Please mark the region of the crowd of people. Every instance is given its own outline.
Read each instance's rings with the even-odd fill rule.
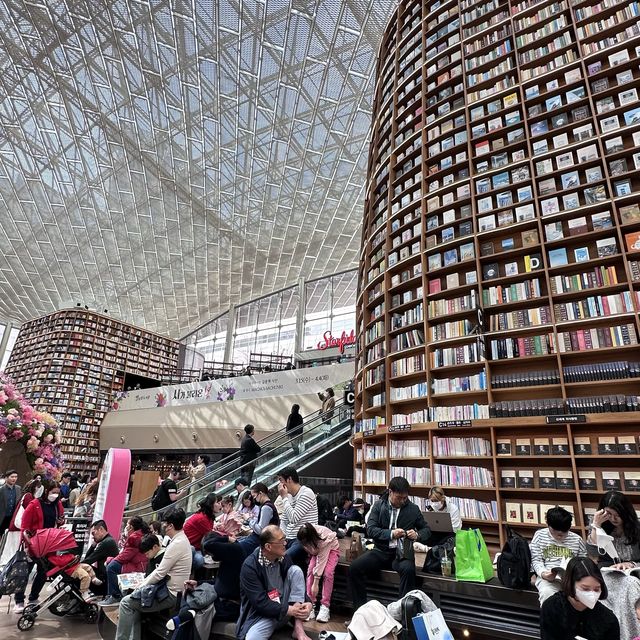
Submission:
[[[302,623],[308,620],[329,621],[335,571],[340,557],[339,539],[354,532],[365,532],[372,544],[370,550],[351,561],[348,572],[354,610],[368,602],[367,583],[381,568],[398,572],[400,598],[416,586],[416,563],[408,548],[425,552],[442,541],[442,536],[431,532],[420,509],[409,499],[410,485],[404,477],[392,478],[385,493],[369,508],[363,500],[342,496],[328,515],[320,497],[303,484],[295,467],[286,467],[277,474],[277,489],[274,495],[266,485],[239,478],[235,483],[236,495],[208,494],[201,498],[191,516],[173,502],[186,495],[178,490],[174,471],[160,485],[153,499],[161,504],[159,519],[148,523],[136,515],[128,519],[122,532],[109,532],[105,520],[96,520],[90,527],[91,543],[81,563],[72,568],[84,598],[120,607],[116,640],[139,638],[143,613],[164,611],[169,619],[167,625],[174,628],[193,619],[196,611],[187,608],[174,615],[179,592],[196,590],[203,584],[207,566],[218,565],[212,585],[216,595],[214,620],[234,621],[238,639],[265,639],[291,618],[294,638],[308,640]],[[601,499],[586,541],[572,530],[572,514],[561,506],[548,509],[545,528],[536,531],[530,544],[532,582],[537,590],[541,606],[541,640],[557,640],[576,637],[615,640],[628,626],[629,615],[640,617],[640,581],[619,572],[640,566],[640,523],[630,498],[618,491],[609,491]],[[8,470],[0,487],[0,527],[5,535],[27,540],[38,530],[62,526],[69,514],[91,517],[98,489],[98,481],[64,474],[59,484],[36,476],[22,489],[17,482],[17,472]],[[438,486],[429,491],[428,510],[450,514],[453,531],[462,527],[459,511]],[[146,573],[142,589],[124,595],[118,577],[133,572]],[[28,604],[36,604],[48,575],[39,563],[29,590]],[[633,596],[634,611],[602,605],[612,591],[624,591],[626,601]],[[14,613],[25,610],[26,592],[15,592]],[[632,584],[615,582],[610,567]],[[202,456],[197,464],[208,462]],[[141,597],[152,598],[143,604]]]

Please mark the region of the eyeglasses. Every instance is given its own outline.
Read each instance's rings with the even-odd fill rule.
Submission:
[[[287,543],[286,537],[285,539],[281,539],[276,541],[273,541],[268,544],[271,544],[286,545]]]

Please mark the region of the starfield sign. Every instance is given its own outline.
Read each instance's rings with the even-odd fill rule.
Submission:
[[[345,347],[355,345],[356,341],[355,330],[352,330],[348,335],[344,330],[339,338],[334,337],[330,330],[324,333],[323,340],[317,344],[317,350],[324,350],[337,347],[341,353],[344,353]]]

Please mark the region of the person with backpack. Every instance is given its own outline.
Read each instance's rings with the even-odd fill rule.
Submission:
[[[548,510],[546,514],[546,521],[547,527],[536,531],[530,544],[531,560],[531,566],[536,575],[536,585],[539,595],[540,606],[548,598],[561,590],[561,582],[556,577],[556,573],[552,572],[553,567],[558,567],[572,557],[588,555],[586,545],[580,536],[570,530],[572,523],[572,515],[568,510],[557,506]]]
[[[159,484],[154,493],[151,500],[151,506],[154,511],[159,512],[170,506],[176,501],[187,495],[189,489],[178,490],[177,483],[180,479],[180,469],[177,467],[173,467],[170,472],[169,476]]]

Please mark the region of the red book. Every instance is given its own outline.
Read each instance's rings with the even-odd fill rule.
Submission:
[[[608,298],[607,296],[601,296],[601,302],[604,314],[605,315],[607,316],[611,315],[611,310],[609,305]]]
[[[584,331],[583,330],[579,330],[575,333],[577,333],[577,338],[578,348],[581,352],[582,351],[586,350],[584,335]]]
[[[432,294],[437,293],[441,291],[441,280],[442,279],[438,278],[433,280],[429,280],[429,293]]]

